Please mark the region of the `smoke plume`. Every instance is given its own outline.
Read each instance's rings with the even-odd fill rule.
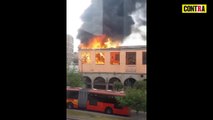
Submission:
[[[124,46],[129,45],[135,45],[136,42],[138,46],[139,45],[146,45],[146,0],[143,2],[136,2],[136,7],[135,11],[132,12],[131,17],[132,17],[135,24],[133,25],[132,26],[132,30],[130,35],[126,37],[123,41],[125,41],[121,44]]]
[[[140,34],[144,37],[143,32],[141,32],[141,26],[145,26],[146,24],[146,9],[144,8],[146,3],[146,0],[92,0],[90,5],[85,11],[82,15],[81,18],[83,22],[83,24],[79,29],[78,33],[77,38],[81,40],[81,43],[87,43],[87,41],[91,38],[96,35],[101,35],[105,34],[110,37],[117,40],[119,39],[122,42],[125,37],[130,35],[133,32],[139,32],[143,34]]]

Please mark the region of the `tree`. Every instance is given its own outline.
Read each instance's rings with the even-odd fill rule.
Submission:
[[[75,68],[71,68],[73,69],[69,71],[67,71],[67,85],[71,87],[84,87],[85,85],[83,81],[82,80],[82,75],[78,72],[77,72]]]
[[[123,84],[121,82],[117,81],[115,83],[114,81],[113,87],[116,91],[120,91],[123,87]]]
[[[140,89],[144,91],[146,91],[146,80],[140,80],[135,82],[133,87],[136,89]]]
[[[137,114],[140,111],[146,111],[146,81],[141,81],[143,80],[139,81],[138,81],[135,83],[133,88],[128,88],[125,92],[126,96],[124,97],[116,97],[116,98],[121,104],[121,105],[125,106],[129,106],[132,109],[136,111]]]

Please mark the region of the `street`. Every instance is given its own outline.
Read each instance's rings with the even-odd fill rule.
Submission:
[[[122,116],[116,115],[110,115],[102,113],[89,111],[85,111],[72,109],[73,110],[67,110],[67,120],[146,120],[146,113],[140,112],[139,113],[137,116],[136,114],[133,110],[131,113],[131,116],[129,117]]]

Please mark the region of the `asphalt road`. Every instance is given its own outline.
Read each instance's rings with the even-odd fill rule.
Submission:
[[[111,117],[116,119],[116,118],[124,120],[146,120],[146,113],[142,112],[139,112],[138,116],[134,111],[131,112],[131,116],[129,117],[122,116],[116,115],[110,115],[102,113],[89,111],[79,110],[72,109],[71,111],[79,112],[80,113],[85,114],[89,114],[97,116],[107,117]],[[67,115],[67,120],[83,120],[82,118],[80,119],[80,117],[76,115],[72,115],[72,117],[69,115]],[[92,120],[92,118],[85,118],[87,119],[83,119],[86,120]]]

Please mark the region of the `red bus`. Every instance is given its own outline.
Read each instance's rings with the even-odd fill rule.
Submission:
[[[130,114],[130,110],[129,108],[125,106],[121,106],[117,100],[114,98],[117,96],[123,97],[126,95],[122,92],[120,92],[101,90],[89,89],[75,88],[71,88],[67,87],[67,108],[70,109],[74,108],[76,109],[89,110],[94,111],[101,112],[109,114],[113,114],[129,116]]]

